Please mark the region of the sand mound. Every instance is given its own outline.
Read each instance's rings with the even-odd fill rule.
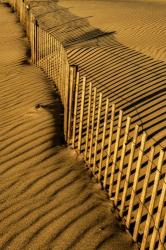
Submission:
[[[7,9],[0,5],[0,28],[1,40],[0,53],[1,57],[0,64],[0,150],[0,249],[10,249],[14,250],[31,249],[83,249],[119,249],[135,249],[132,241],[128,234],[124,232],[111,211],[110,205],[106,198],[90,180],[83,166],[83,163],[75,159],[71,151],[61,144],[63,143],[62,119],[63,110],[56,90],[53,91],[51,84],[39,70],[32,66],[25,64],[26,60],[26,47],[25,38],[21,26],[16,23],[16,17]]]

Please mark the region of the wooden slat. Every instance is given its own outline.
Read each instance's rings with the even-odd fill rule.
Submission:
[[[85,147],[85,151],[84,155],[86,161],[87,158],[87,153],[88,149],[89,137],[90,124],[91,114],[92,98],[92,84],[90,81],[89,88],[89,93],[88,108],[87,123],[86,138]]]
[[[108,115],[109,103],[109,99],[107,99],[106,102],[105,111],[105,115],[103,127],[102,143],[101,146],[100,158],[99,167],[98,177],[98,181],[100,181],[101,173],[103,158],[104,149],[105,143],[106,130],[107,126]]]
[[[163,224],[160,235],[159,243],[158,248],[158,250],[164,250],[165,249],[164,244],[166,233],[166,211],[165,214]]]
[[[146,139],[146,133],[144,132],[142,136],[140,150],[139,148],[138,162],[137,160],[136,171],[134,177],[133,186],[131,191],[131,195],[130,199],[128,212],[126,222],[127,227],[129,228],[130,226],[131,217],[133,209],[135,197],[137,189],[137,187],[139,176],[141,166],[144,152],[145,145]]]
[[[120,214],[121,218],[123,215],[123,211],[124,213],[126,199],[127,191],[129,183],[130,175],[132,167],[134,156],[136,143],[138,134],[139,127],[137,124],[135,128],[133,140],[131,144],[131,150],[129,158],[129,160],[127,168],[126,176],[124,185],[124,189],[123,191],[121,203],[120,210]]]
[[[97,152],[98,140],[99,133],[100,123],[101,112],[102,104],[102,93],[100,93],[99,96],[98,112],[97,124],[96,129],[95,144],[94,152],[93,165],[93,173],[95,173],[96,163]]]
[[[166,200],[166,173],[165,176],[163,183],[162,191],[160,196],[159,205],[158,203],[158,208],[155,220],[153,231],[150,243],[150,248],[148,249],[153,250],[155,249],[155,246],[157,234],[159,235],[159,228],[162,212],[162,211],[164,207],[164,203]]]
[[[96,104],[96,100],[97,90],[95,86],[94,91],[93,98],[93,102],[92,117],[91,127],[90,138],[90,142],[89,157],[89,166],[91,166],[92,156],[93,138],[94,140],[94,128],[95,116]]]
[[[65,82],[65,97],[64,112],[64,127],[65,135],[65,139],[67,142],[67,138],[68,124],[68,111],[69,95],[69,65],[66,61],[66,64],[64,65],[66,69],[65,76],[66,77]],[[56,47],[56,44],[55,45]],[[56,68],[56,65],[55,66]]]
[[[109,133],[108,149],[107,152],[106,165],[104,173],[104,181],[103,185],[104,189],[106,188],[107,180],[108,172],[109,162],[110,164],[111,150],[112,141],[113,133],[114,122],[115,116],[115,104],[112,104],[112,108],[111,119]]]
[[[68,137],[67,135],[68,141],[67,139],[68,143],[70,143],[71,135],[71,128],[72,112],[72,107],[73,97],[74,81],[74,68],[72,67],[70,67],[70,71],[69,84],[69,105],[68,103],[69,107],[68,120]]]
[[[143,185],[141,196],[139,204],[138,212],[137,213],[136,218],[135,222],[136,221],[134,229],[133,237],[134,241],[137,241],[137,237],[138,237],[139,230],[142,214],[145,201],[147,192],[147,190],[149,182],[151,171],[153,165],[154,151],[154,147],[152,147],[150,153],[150,155],[146,171],[146,173]]]
[[[130,127],[131,119],[130,117],[127,117],[127,119],[125,131],[124,136],[122,149],[120,162],[119,167],[119,171],[117,180],[116,189],[114,201],[114,204],[117,205],[118,201],[119,194],[121,182],[121,180],[123,172],[124,158],[125,160],[126,147],[128,139],[129,131]]]
[[[153,214],[153,212],[155,201],[156,196],[158,188],[159,181],[162,167],[164,155],[164,151],[162,149],[160,152],[157,168],[154,181],[153,189],[152,191],[150,203],[148,209],[148,213],[145,225],[141,247],[140,249],[143,250],[145,249],[149,233],[149,229],[150,227]]]
[[[78,144],[78,151],[80,154],[81,149],[82,135],[83,120],[84,108],[85,93],[86,85],[86,79],[87,78],[83,77],[82,93],[81,104],[80,119],[79,125],[79,129]]]
[[[118,123],[117,132],[115,146],[114,150],[113,161],[111,167],[111,173],[109,187],[109,197],[112,197],[113,186],[114,178],[115,171],[116,167],[117,155],[118,155],[119,143],[121,132],[122,122],[123,116],[123,112],[121,109],[119,112],[119,116]]]
[[[74,107],[74,111],[73,126],[73,134],[72,139],[73,137],[72,142],[72,147],[75,148],[75,143],[76,129],[77,113],[78,103],[78,99],[79,83],[79,72],[77,72],[76,81],[75,96]]]

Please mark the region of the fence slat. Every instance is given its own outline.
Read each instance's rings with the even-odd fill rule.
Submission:
[[[100,181],[101,173],[103,158],[104,149],[105,143],[106,130],[107,126],[108,115],[109,103],[109,99],[106,100],[105,113],[104,122],[103,129],[102,142],[100,156],[99,168],[98,177],[98,181]]]
[[[145,145],[146,139],[146,133],[144,132],[142,136],[141,145],[139,151],[138,159],[136,167],[136,171],[134,177],[133,186],[131,191],[131,195],[130,199],[128,212],[126,222],[127,227],[129,228],[130,226],[131,217],[134,204],[135,197],[137,189],[137,187],[139,176],[141,166],[144,152]]]
[[[69,85],[69,101],[68,106],[69,104],[68,119],[68,137],[67,135],[68,140],[67,138],[68,143],[70,143],[71,135],[71,127],[72,123],[71,125],[72,120],[73,104],[73,100],[74,84],[75,84],[74,77],[74,67],[71,66],[70,69]]]
[[[89,88],[89,94],[88,107],[87,122],[86,138],[85,147],[85,151],[84,155],[86,161],[87,158],[87,152],[88,150],[89,136],[90,125],[91,111],[92,95],[92,84],[90,81]]]
[[[79,83],[79,73],[78,71],[76,77],[76,81],[75,96],[74,107],[74,111],[73,126],[73,136],[72,143],[72,147],[75,148],[75,144],[76,128],[77,116],[78,100]]]
[[[166,234],[166,212],[165,214],[162,228],[160,235],[160,239],[158,247],[158,250],[164,250],[164,242]]]
[[[166,196],[166,173],[165,176],[163,183],[162,191],[161,193],[159,202],[158,207],[157,213],[153,229],[152,238],[151,236],[150,246],[149,250],[153,250],[155,249],[155,245],[156,241],[157,233],[159,233],[159,228],[160,220],[162,212],[163,209]]]
[[[93,101],[92,117],[91,131],[90,136],[90,142],[89,157],[89,166],[91,166],[92,154],[93,141],[94,133],[94,128],[95,118],[96,104],[96,100],[97,90],[95,86],[94,90]]]
[[[119,167],[119,171],[117,180],[116,189],[114,201],[114,204],[117,205],[118,201],[119,194],[121,181],[122,176],[123,172],[124,158],[125,158],[126,148],[128,137],[130,127],[131,119],[130,117],[127,117],[127,119],[125,131],[124,136],[122,149],[120,162]]]
[[[133,140],[131,144],[131,150],[129,158],[129,160],[127,168],[125,181],[124,185],[124,189],[123,191],[121,204],[120,209],[120,215],[122,218],[125,206],[127,192],[130,176],[132,166],[134,157],[136,143],[138,134],[139,127],[140,126],[136,125],[134,133]]]
[[[143,237],[140,250],[144,250],[145,249],[148,237],[149,231],[150,226],[153,213],[154,206],[155,204],[155,200],[158,188],[159,181],[160,177],[160,173],[162,168],[162,165],[164,156],[164,152],[162,149],[160,152],[157,168],[155,176],[153,188],[150,203],[148,208],[148,212],[146,221],[144,230]]]
[[[114,149],[113,162],[112,160],[111,173],[110,179],[109,190],[109,197],[113,197],[112,196],[113,187],[114,177],[116,166],[117,157],[118,153],[119,143],[121,132],[122,122],[123,116],[123,112],[121,109],[119,112],[119,116],[118,123],[116,140]]]
[[[99,96],[98,112],[98,115],[96,129],[95,145],[94,151],[93,166],[93,173],[95,173],[96,163],[97,150],[98,142],[99,131],[100,125],[101,110],[102,106],[102,93],[100,93]]]
[[[80,119],[79,125],[79,129],[78,144],[78,151],[80,154],[81,149],[82,135],[83,121],[84,107],[85,95],[86,83],[86,79],[87,78],[83,77],[82,93],[81,104]]]
[[[112,104],[112,108],[111,119],[110,126],[109,135],[108,148],[107,152],[106,165],[104,173],[104,181],[103,185],[104,189],[106,188],[107,180],[108,172],[109,162],[110,164],[111,150],[112,141],[113,133],[114,122],[115,116],[115,104]]]
[[[65,139],[67,142],[67,138],[68,124],[68,110],[69,94],[69,67],[68,63],[65,64],[66,72],[65,77],[66,75],[65,84],[65,97],[64,112],[64,127],[65,135]],[[55,64],[55,68],[56,70],[56,66]],[[57,75],[57,70],[56,73]],[[78,75],[79,77],[79,72]],[[55,45],[56,46],[56,42]],[[54,48],[56,49],[56,47]]]
[[[136,218],[135,222],[136,221],[134,229],[133,238],[134,241],[137,241],[137,239],[139,231],[140,224],[143,210],[143,207],[145,202],[147,191],[148,186],[150,177],[150,175],[152,167],[154,155],[154,147],[152,147],[150,153],[150,155],[147,168],[146,171],[145,179],[144,180],[143,187],[140,200],[139,206]]]

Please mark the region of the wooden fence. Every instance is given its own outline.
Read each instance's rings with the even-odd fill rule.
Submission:
[[[39,25],[32,13],[28,3],[18,0],[12,1],[9,2],[19,14],[21,23],[26,27],[27,33],[31,43],[32,57],[32,62],[46,73],[48,77],[56,83],[64,106],[64,133],[67,141],[84,159],[88,168],[90,169],[97,181],[101,183],[104,190],[107,192],[110,199],[118,210],[119,214],[134,240],[139,245],[141,250],[148,249],[152,250],[155,249],[166,249],[166,168],[164,168],[164,151],[156,152],[155,148],[148,145],[146,132],[140,132],[137,124],[132,123],[132,118],[124,116],[124,111],[115,109],[117,108],[109,99],[103,100],[102,93],[98,93],[91,83],[87,81],[86,77],[81,77],[76,66],[69,65],[67,55],[61,43],[52,34]]]

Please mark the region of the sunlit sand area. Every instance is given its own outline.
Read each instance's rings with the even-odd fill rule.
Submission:
[[[25,249],[55,249],[59,250],[70,249],[118,249],[136,249],[129,234],[125,232],[115,215],[105,194],[99,190],[100,186],[91,181],[82,161],[76,158],[73,152],[64,145],[63,132],[63,109],[56,89],[53,85],[40,70],[28,64],[27,58],[28,50],[28,44],[22,27],[18,22],[16,15],[11,13],[11,9],[1,4],[0,9],[0,125],[0,249],[22,250]]]
[[[160,60],[166,62],[166,49],[165,40],[166,32],[165,28],[166,20],[165,12],[166,8],[166,0],[153,0],[155,1],[147,0],[135,0],[129,1],[117,0],[85,0],[81,1],[69,0],[60,0],[59,2],[61,6],[67,7],[71,7],[69,10],[74,14],[83,17],[89,17],[88,19],[90,24],[103,30],[104,31],[115,31],[115,37],[120,43],[137,51],[139,51],[146,55],[155,59]]]

